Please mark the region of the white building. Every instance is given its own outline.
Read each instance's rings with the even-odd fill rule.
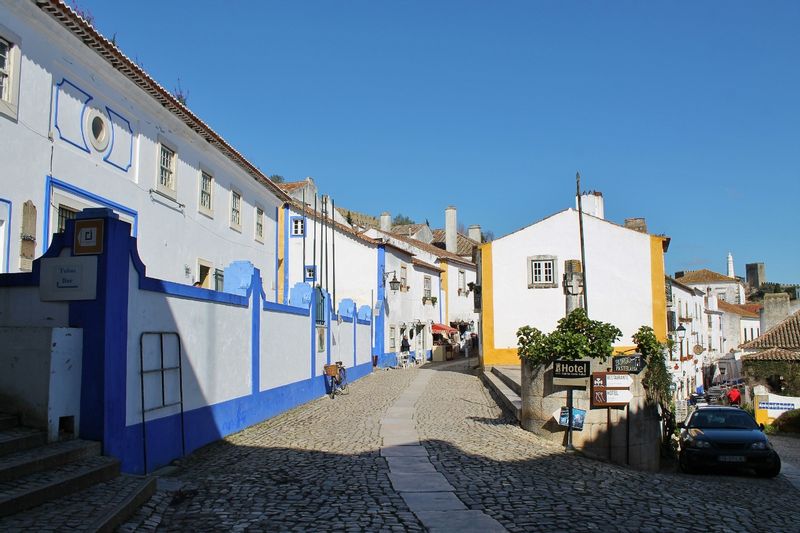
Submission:
[[[278,208],[287,198],[268,178],[108,40],[61,2],[14,0],[0,4],[0,50],[6,58],[0,104],[0,156],[4,164],[0,180],[0,272],[28,271],[32,260],[46,250],[53,234],[63,229],[64,221],[85,207],[109,207],[132,225],[132,233],[139,238],[139,249],[150,275],[182,283],[201,282],[204,287],[220,289],[222,269],[234,260],[250,260],[267,279],[274,279],[277,258],[274,243]]]
[[[746,300],[744,283],[740,279],[723,275],[707,269],[699,269],[701,270],[676,272],[675,279],[685,285],[701,289],[708,294],[709,292],[718,298],[718,300],[733,304],[744,304]]]
[[[566,314],[566,299],[562,276],[566,261],[581,260],[578,211],[574,209],[566,209],[480,247],[480,283],[482,294],[482,362],[485,366],[509,364],[518,364],[516,331],[523,325],[529,325],[549,333]],[[621,329],[622,335],[617,344],[617,350],[634,350],[631,337],[642,325],[652,327],[660,341],[666,341],[666,299],[663,255],[668,245],[669,238],[649,234],[604,220],[603,197],[598,192],[584,195],[585,267],[589,318],[611,323]]]

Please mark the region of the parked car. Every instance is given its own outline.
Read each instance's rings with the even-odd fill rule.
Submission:
[[[736,407],[709,406],[697,408],[684,423],[677,424],[681,428],[680,439],[679,464],[682,471],[689,473],[705,468],[732,468],[753,469],[761,477],[776,477],[782,468],[780,458],[763,432],[763,425],[758,425],[750,414]]]

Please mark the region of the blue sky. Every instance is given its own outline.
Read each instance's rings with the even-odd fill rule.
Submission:
[[[555,2],[421,1],[212,2],[79,0],[78,6],[93,13],[95,25],[169,90],[180,84],[188,94],[188,106],[265,172],[295,180],[310,176],[341,206],[373,214],[386,210],[443,227],[445,206],[457,205],[460,224],[478,224],[500,236],[574,204],[575,171],[582,172],[584,189],[602,190],[609,220],[645,216],[650,231],[672,237],[666,271],[707,268],[725,273],[727,251],[733,252],[739,276],[748,262],[765,262],[768,280],[800,283],[800,251],[796,226],[800,188],[800,2]]]

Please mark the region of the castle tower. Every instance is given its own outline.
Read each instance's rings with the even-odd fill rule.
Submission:
[[[727,276],[733,278],[735,278],[733,259],[732,255],[729,251],[727,258]]]

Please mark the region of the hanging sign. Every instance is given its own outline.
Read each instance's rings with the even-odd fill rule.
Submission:
[[[634,354],[630,355],[620,356],[613,357],[612,362],[613,372],[626,372],[630,374],[638,374],[643,370],[645,365],[643,357],[641,354]]]
[[[590,362],[581,360],[576,361],[560,360],[556,360],[553,364],[553,385],[569,386],[576,387],[586,387],[590,371]]]

